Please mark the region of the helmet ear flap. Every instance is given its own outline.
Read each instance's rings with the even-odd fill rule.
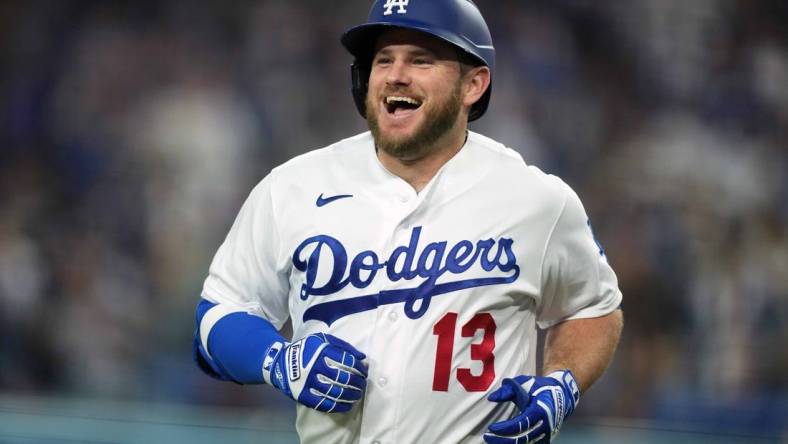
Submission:
[[[362,117],[366,118],[366,99],[368,88],[370,71],[370,67],[368,63],[362,63],[357,60],[351,65],[352,87],[352,95],[357,108]]]
[[[492,84],[490,84],[487,90],[484,94],[471,108],[468,118],[469,122],[479,119],[485,112],[489,104],[491,96],[492,88]]]

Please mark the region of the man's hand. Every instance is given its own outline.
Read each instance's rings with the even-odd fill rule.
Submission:
[[[521,412],[509,420],[495,423],[489,426],[489,432],[485,433],[484,439],[487,444],[515,444],[548,443],[555,439],[565,418],[573,412],[579,400],[579,390],[571,371],[565,370],[551,373],[545,377],[523,376],[504,379],[501,387],[488,396],[488,400],[495,402],[513,401]]]
[[[366,356],[348,343],[331,335],[320,333],[311,335],[291,343],[277,342],[269,348],[263,362],[263,379],[303,405],[324,412],[348,412],[355,402],[361,399],[366,388],[367,366],[361,362]]]

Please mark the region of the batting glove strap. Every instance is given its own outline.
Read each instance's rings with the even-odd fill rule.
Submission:
[[[561,392],[561,398],[563,398],[563,409],[565,413],[561,417],[561,421],[567,417],[575,410],[579,402],[580,392],[574,376],[570,370],[559,370],[548,374],[547,377],[558,381]],[[550,389],[555,390],[555,386]]]
[[[495,402],[514,402],[520,412],[513,418],[490,425],[484,436],[485,442],[492,444],[510,444],[549,443],[553,441],[559,432],[564,420],[574,411],[579,401],[580,393],[573,375],[570,370],[560,370],[543,377],[525,376],[504,379],[500,388],[489,395],[488,400]]]
[[[291,398],[308,407],[325,412],[344,412],[350,410],[355,402],[361,399],[366,388],[367,367],[362,361],[366,356],[346,342],[331,335],[321,333],[307,336],[300,340],[289,343],[275,343],[269,348],[264,357],[262,369],[263,379]]]
[[[263,380],[268,384],[283,390],[284,383],[283,379],[283,375],[279,366],[274,365],[278,360],[283,351],[290,343],[288,342],[275,342],[267,350],[264,358],[262,372]]]

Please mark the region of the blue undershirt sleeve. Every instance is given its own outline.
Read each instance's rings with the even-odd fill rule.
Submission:
[[[199,368],[211,377],[222,380],[228,380],[243,384],[255,384],[264,383],[262,368],[265,355],[273,344],[286,342],[273,325],[265,319],[247,312],[230,308],[221,304],[215,304],[202,298],[196,309],[196,325],[193,346],[193,356]]]

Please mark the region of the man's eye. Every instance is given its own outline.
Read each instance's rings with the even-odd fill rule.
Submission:
[[[374,64],[378,65],[385,64],[389,64],[391,63],[391,59],[383,57],[382,57],[375,60]]]
[[[413,60],[413,64],[416,65],[426,65],[431,63],[432,62],[428,59],[424,58],[418,58]]]

